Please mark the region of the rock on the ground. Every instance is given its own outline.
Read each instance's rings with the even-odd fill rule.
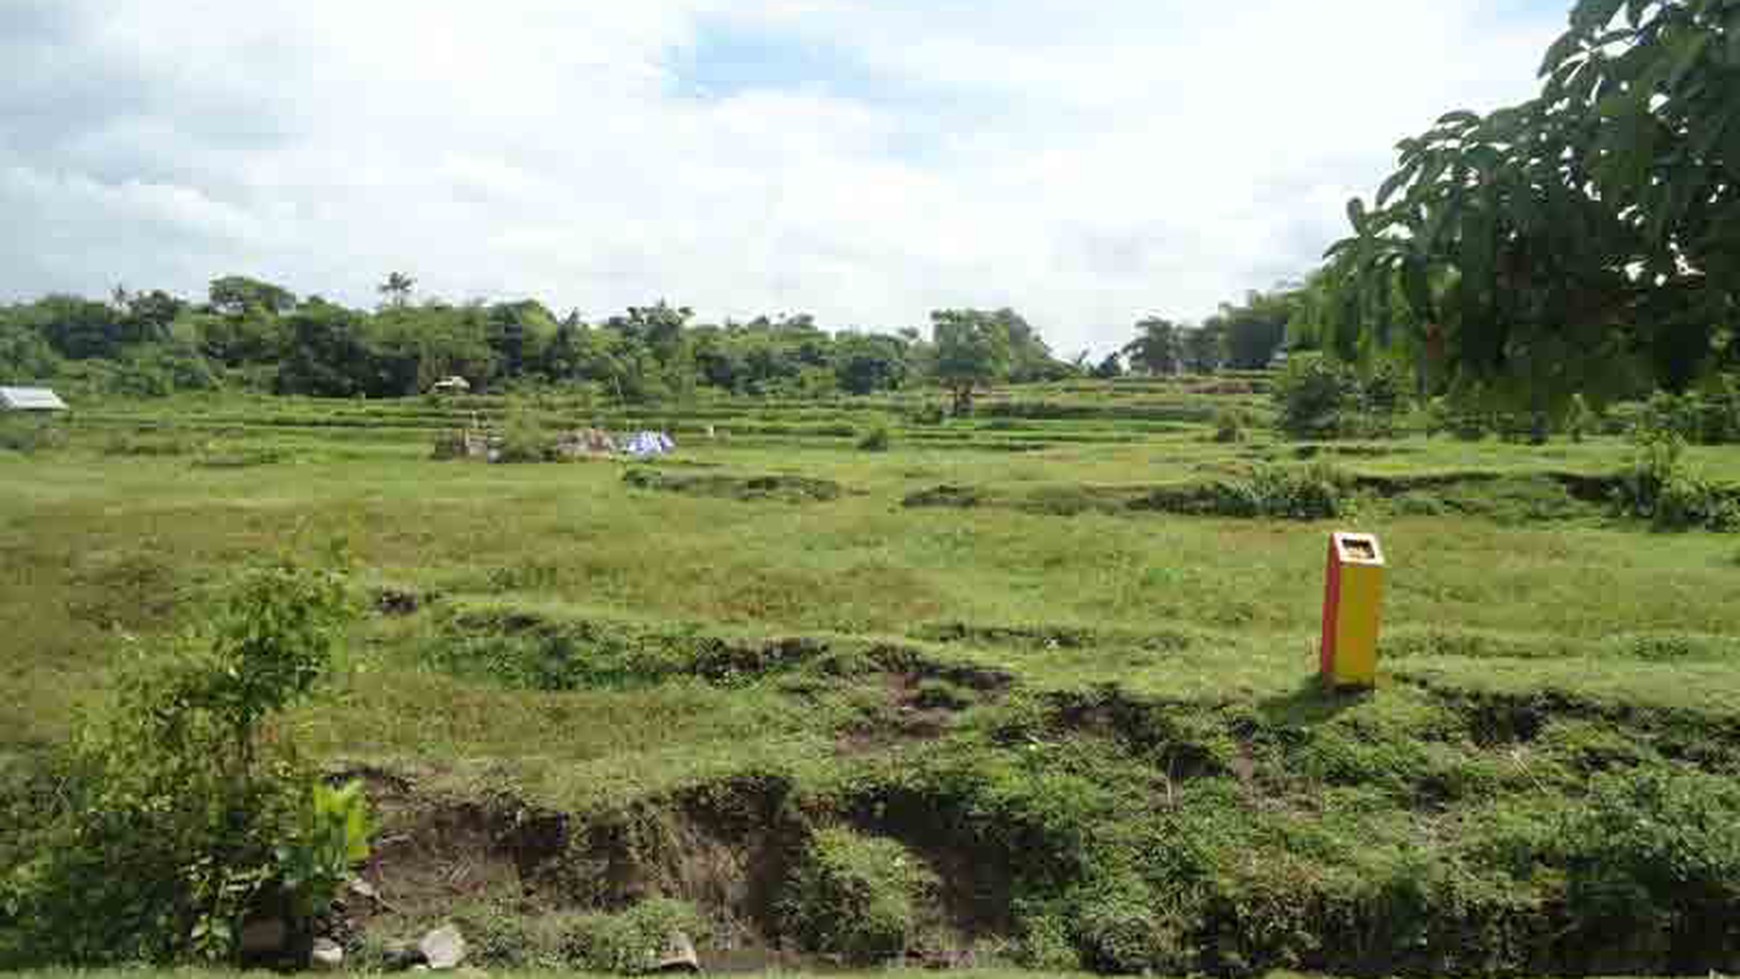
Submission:
[[[658,973],[699,973],[702,969],[693,941],[684,932],[674,931],[667,939],[664,946],[655,954],[652,971]]]
[[[245,924],[239,937],[239,950],[244,957],[249,957],[275,954],[284,950],[288,939],[288,927],[281,918],[266,918],[249,922]]]
[[[433,970],[446,970],[453,969],[463,962],[466,952],[465,940],[457,928],[450,924],[426,934],[419,943],[419,947],[428,966]]]
[[[337,971],[342,968],[344,957],[343,949],[335,942],[326,938],[320,938],[313,943],[310,959],[311,966],[316,971]]]

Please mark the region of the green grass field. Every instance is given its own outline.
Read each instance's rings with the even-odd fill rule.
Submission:
[[[507,405],[225,399],[106,405],[73,416],[64,448],[0,455],[0,634],[6,635],[0,752],[26,760],[66,737],[124,669],[197,623],[227,576],[253,560],[345,541],[357,591],[377,607],[353,632],[340,678],[291,722],[333,771],[365,774],[384,825],[368,873],[387,902],[356,917],[358,946],[459,919],[491,967],[536,965],[540,923],[662,896],[692,901],[706,919],[703,957],[768,966],[756,949],[792,941],[791,875],[828,826],[898,844],[925,873],[912,890],[911,948],[1047,969],[1526,973],[1734,968],[1735,833],[1709,788],[1740,772],[1740,538],[1702,532],[1665,535],[1614,515],[1599,494],[1628,451],[1612,436],[1543,447],[1422,437],[1308,448],[1276,440],[1258,425],[1241,443],[1212,440],[1217,407],[1262,408],[1259,388],[1084,384],[999,394],[969,423],[909,423],[910,402],[709,403],[630,416],[546,397],[527,408],[547,424],[665,425],[681,450],[663,462],[496,465],[430,459],[435,431]],[[1339,528],[1379,533],[1390,558],[1381,686],[1369,695],[1324,695],[1314,682],[1326,534]],[[1249,519],[1180,512],[1152,502],[1260,466],[1332,465],[1347,487],[1347,514],[1332,520]],[[1700,448],[1690,463],[1715,480],[1740,482],[1740,453]],[[857,451],[857,434],[879,423],[891,427],[890,452]],[[1673,836],[1625,835],[1653,819]]]

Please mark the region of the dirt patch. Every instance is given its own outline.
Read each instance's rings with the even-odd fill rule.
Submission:
[[[1105,646],[1140,649],[1155,652],[1174,652],[1188,648],[1197,640],[1183,632],[1132,632],[1099,630],[1074,626],[1003,626],[950,622],[924,625],[910,634],[915,638],[938,643],[1006,647],[1028,650],[1074,650]]]
[[[843,495],[843,486],[831,480],[786,474],[744,476],[710,473],[679,473],[650,468],[634,468],[625,473],[624,482],[637,489],[748,501],[764,501],[800,504],[833,501]]]

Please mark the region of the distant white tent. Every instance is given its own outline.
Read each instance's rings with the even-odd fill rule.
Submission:
[[[0,387],[0,410],[11,411],[66,411],[68,406],[56,393],[47,388],[19,387]]]

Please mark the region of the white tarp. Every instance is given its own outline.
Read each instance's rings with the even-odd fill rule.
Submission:
[[[621,449],[624,453],[639,458],[664,455],[674,450],[675,444],[665,432],[641,431],[630,436],[621,443]]]
[[[0,409],[13,410],[58,411],[67,410],[67,406],[52,390],[45,388],[15,387],[0,387]]]

